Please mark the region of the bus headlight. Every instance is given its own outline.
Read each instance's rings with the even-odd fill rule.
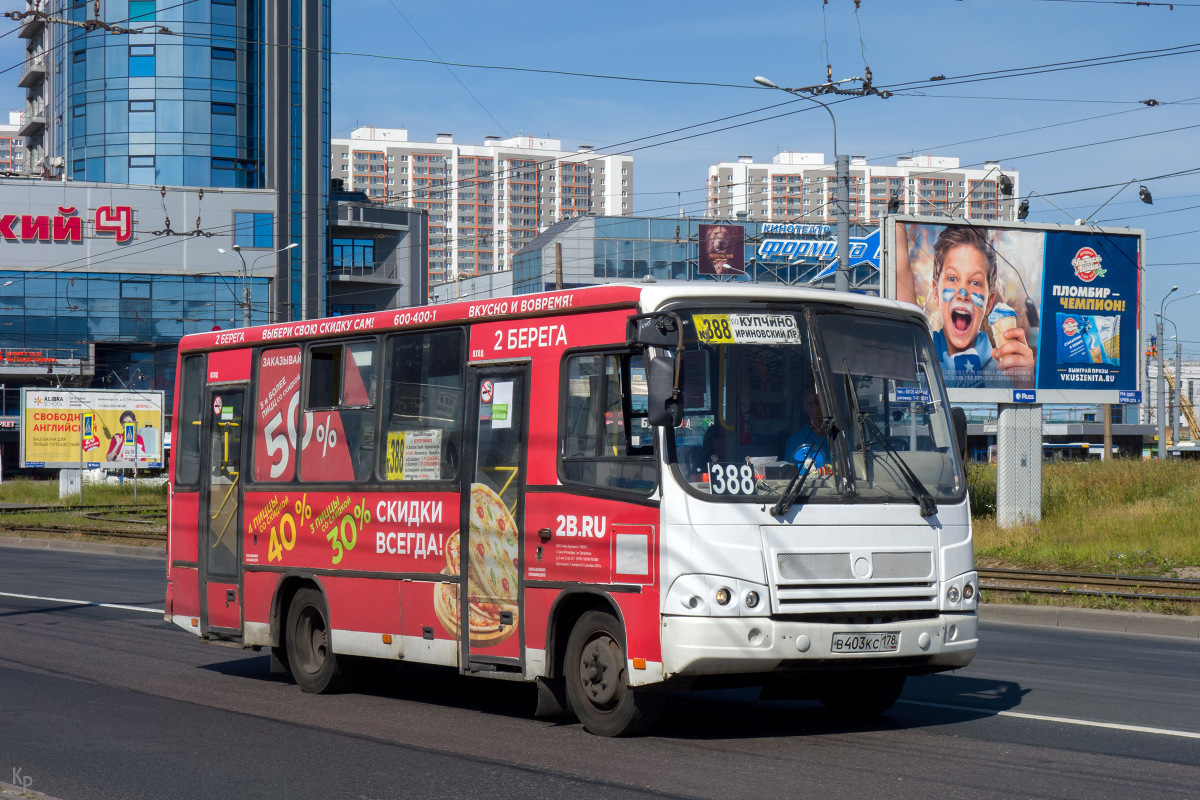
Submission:
[[[760,598],[758,592],[754,591],[749,591],[745,596],[745,604],[747,608],[755,608],[759,603]]]
[[[960,592],[957,586],[950,586],[947,591],[946,598],[950,604],[958,604],[960,597]]]
[[[966,602],[972,600],[975,595],[975,587],[969,582],[965,584],[963,591],[963,598]]]
[[[715,592],[715,599],[718,605],[725,606],[730,602],[732,596],[731,592],[728,588],[722,587]]]

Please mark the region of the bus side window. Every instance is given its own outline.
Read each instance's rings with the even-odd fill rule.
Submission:
[[[253,462],[252,474],[254,481],[273,482],[291,482],[295,477],[297,460],[296,455],[300,392],[301,364],[301,349],[297,344],[264,349],[259,354],[259,369],[255,386]]]
[[[647,493],[654,489],[657,474],[652,430],[644,424],[647,409],[644,358],[626,353],[590,353],[567,356],[563,366],[563,412],[560,434],[562,443],[561,474],[563,481]]]
[[[340,410],[356,480],[369,479],[375,461],[376,441],[375,380],[376,370],[376,341],[345,344],[344,357],[341,362],[341,387]]]
[[[377,436],[375,404],[376,366],[376,341],[371,340],[310,347],[308,351],[308,380],[305,411],[328,411],[336,414],[345,438],[345,443],[337,442],[335,446],[348,452],[355,482],[370,479],[375,457]],[[301,461],[302,480],[326,480],[331,479],[314,453]],[[310,443],[306,456],[313,447]],[[346,475],[338,479],[351,479]]]
[[[464,336],[461,328],[391,336],[385,343],[383,369],[383,440],[379,452],[379,474],[386,481],[445,481],[458,479],[464,402]]]
[[[183,358],[179,400],[180,414],[176,422],[177,438],[174,445],[175,471],[176,487],[191,487],[197,485],[200,477],[200,445],[201,409],[205,380],[205,355],[190,355]]]
[[[332,408],[338,405],[339,389],[339,364],[341,360],[342,344],[328,346],[312,347],[309,351],[309,378],[306,408],[311,409]]]

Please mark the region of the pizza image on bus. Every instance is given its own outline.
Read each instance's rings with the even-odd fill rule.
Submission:
[[[496,645],[508,639],[516,629],[518,613],[516,591],[518,571],[518,546],[515,522],[499,496],[487,486],[474,483],[471,494],[470,523],[470,555],[467,572],[469,637],[472,644],[478,646]],[[458,599],[458,584],[442,583],[434,587],[434,607],[439,620],[449,633],[458,636],[460,613]],[[449,536],[445,548],[447,564],[443,572],[452,575],[460,573],[460,531]],[[501,615],[504,611],[512,614],[512,624],[501,624]]]

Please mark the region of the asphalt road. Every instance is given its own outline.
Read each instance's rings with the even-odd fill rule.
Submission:
[[[611,741],[587,735],[578,725],[532,720],[534,694],[529,686],[460,677],[450,671],[413,667],[386,668],[369,676],[353,694],[306,696],[288,681],[269,677],[265,655],[205,644],[152,613],[0,596],[0,781],[17,771],[35,789],[60,798],[405,798],[474,796],[705,797],[1123,798],[1193,798],[1200,795],[1200,641],[985,623],[980,654],[971,666],[956,673],[911,679],[900,704],[872,726],[840,727],[814,702],[760,700],[748,690],[673,695],[662,723],[649,737]],[[158,562],[103,556],[0,548],[0,592],[161,609],[163,574]]]

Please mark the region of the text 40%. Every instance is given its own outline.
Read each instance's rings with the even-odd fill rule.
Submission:
[[[277,526],[272,526],[268,551],[268,561],[281,561],[285,550],[290,551],[294,548],[297,537],[297,517],[300,521],[311,520],[312,512],[311,505],[307,503],[307,495],[305,494],[294,504],[295,516],[290,511],[284,513]]]

